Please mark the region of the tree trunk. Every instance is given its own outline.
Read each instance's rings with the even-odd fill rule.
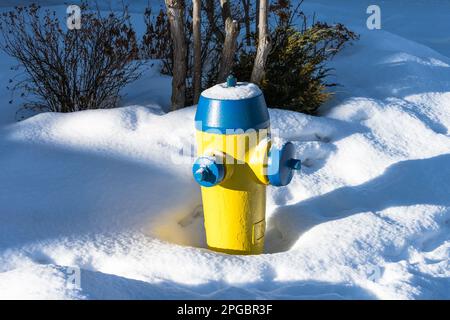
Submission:
[[[251,46],[251,36],[250,17],[250,0],[242,0],[242,3],[244,11],[244,18],[245,32],[246,44],[247,46]]]
[[[258,30],[259,28],[259,14],[260,0],[256,0],[255,3],[256,10],[255,25],[255,30]]]
[[[165,0],[170,27],[171,36],[173,44],[173,70],[171,106],[172,110],[176,110],[185,107],[186,76],[187,70],[186,62],[186,56],[187,50],[186,45],[184,25],[184,0]]]
[[[215,1],[213,0],[205,0],[205,5],[206,13],[209,25],[211,28],[212,33],[216,36],[219,41],[223,42],[224,40],[224,35],[217,25],[216,17],[215,12]]]
[[[201,88],[201,75],[202,71],[201,56],[201,0],[193,0],[193,42],[194,50],[193,83],[193,99],[194,104],[197,104],[199,99]]]
[[[218,76],[218,82],[224,82],[230,73],[234,63],[234,56],[236,51],[237,45],[237,39],[239,32],[239,25],[237,21],[232,19],[231,12],[230,4],[230,0],[220,0],[222,11],[222,15],[225,25],[225,37],[220,64]]]
[[[259,9],[259,14],[258,37],[258,46],[254,64],[251,77],[251,82],[256,84],[260,84],[264,76],[265,72],[265,67],[267,59],[270,49],[270,36],[268,32],[267,18],[268,12],[268,0],[259,0],[260,4]]]

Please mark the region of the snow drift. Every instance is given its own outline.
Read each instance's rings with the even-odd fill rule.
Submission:
[[[190,150],[194,142],[194,107],[165,114],[161,108],[169,97],[170,81],[151,70],[141,82],[127,89],[131,103],[140,103],[146,106],[128,106],[120,109],[87,111],[70,114],[41,114],[15,124],[10,109],[1,114],[0,141],[0,298],[125,299],[207,298],[378,299],[450,298],[450,136],[450,59],[426,46],[389,31],[368,31],[360,21],[364,14],[351,5],[345,6],[345,13],[332,1],[306,2],[305,10],[319,12],[328,21],[344,21],[361,35],[361,40],[338,56],[333,63],[337,81],[343,85],[324,109],[323,118],[274,109],[270,110],[272,127],[280,132],[282,139],[294,141],[304,167],[288,187],[269,188],[266,254],[255,256],[234,256],[216,253],[205,249],[200,193],[191,176]],[[79,281],[74,284],[72,274],[79,271]]]

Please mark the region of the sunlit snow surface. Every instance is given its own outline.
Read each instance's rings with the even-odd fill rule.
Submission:
[[[221,83],[214,86],[203,91],[201,95],[207,98],[213,99],[228,100],[234,100],[249,99],[261,95],[262,93],[258,86],[252,83],[239,82],[234,86],[228,86],[227,83]]]
[[[333,80],[341,84],[334,97],[323,109],[323,118],[274,109],[270,110],[272,128],[281,133],[281,139],[293,141],[303,162],[302,170],[287,187],[268,189],[266,254],[255,256],[232,256],[211,252],[205,248],[200,192],[191,175],[191,158],[194,139],[194,107],[168,113],[163,112],[170,98],[170,79],[159,75],[157,62],[145,73],[144,78],[127,89],[126,108],[89,111],[68,114],[40,114],[17,123],[14,119],[17,105],[7,105],[8,93],[2,88],[0,119],[0,298],[125,299],[175,299],[182,298],[385,299],[450,298],[450,59],[418,39],[409,38],[403,26],[409,21],[408,10],[414,15],[427,10],[428,2],[383,15],[388,29],[370,31],[365,27],[366,9],[360,3],[323,1],[305,1],[304,10],[330,22],[341,21],[360,34],[361,39],[338,55],[331,65],[335,70]],[[12,61],[2,55],[0,81],[5,85],[11,74]],[[449,5],[437,0],[432,10],[445,11]],[[434,23],[428,23],[429,35],[434,33]]]

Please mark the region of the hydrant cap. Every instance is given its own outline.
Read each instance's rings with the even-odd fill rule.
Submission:
[[[295,152],[294,145],[290,142],[286,142],[280,149],[274,146],[270,149],[269,153],[268,168],[267,167],[268,172],[267,176],[270,184],[274,186],[285,186],[289,184],[293,177],[295,171],[300,170],[301,164],[300,160],[294,158]]]
[[[203,156],[205,157],[200,157],[196,159],[192,168],[192,171],[194,178],[197,182],[199,184],[204,187],[211,187],[216,185],[223,181],[225,174],[225,165],[216,162],[214,157],[209,157]]]
[[[235,87],[237,83],[237,79],[232,75],[229,75],[227,78],[226,84],[227,82],[227,87]]]
[[[204,91],[200,97],[195,117],[196,129],[200,131],[210,131],[225,134],[231,130],[242,130],[255,129],[255,130],[268,128],[270,123],[268,110],[261,90],[255,85],[251,83],[238,82],[233,86],[229,86],[225,83],[217,85]]]

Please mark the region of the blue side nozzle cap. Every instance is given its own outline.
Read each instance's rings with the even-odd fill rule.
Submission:
[[[268,161],[267,176],[270,184],[276,186],[285,186],[289,184],[293,177],[294,172],[301,169],[301,161],[294,158],[295,152],[294,145],[290,142],[284,144],[280,149],[274,146],[270,149]]]
[[[211,187],[216,185],[223,181],[225,174],[225,167],[222,163],[217,163],[215,157],[209,157],[204,156],[197,158],[193,165],[192,170],[193,176],[198,184],[204,187]]]

